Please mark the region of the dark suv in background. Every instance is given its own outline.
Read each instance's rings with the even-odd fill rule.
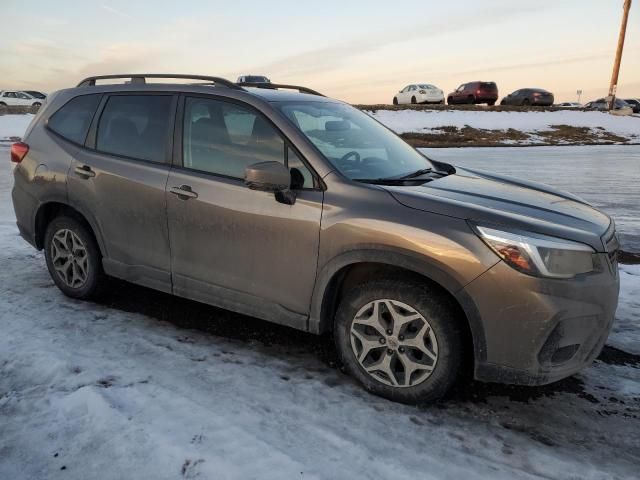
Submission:
[[[522,106],[551,106],[554,102],[554,95],[546,90],[537,88],[523,88],[515,91],[503,98],[500,103],[501,105]]]
[[[430,160],[363,111],[303,87],[264,84],[259,88],[242,87],[218,77],[157,74],[127,76],[129,84],[107,84],[124,76],[91,77],[72,88],[53,93],[10,154],[14,167],[13,202],[20,234],[44,255],[52,280],[68,296],[81,299],[95,297],[110,276],[317,334],[331,333],[345,368],[370,391],[397,401],[415,403],[442,397],[460,374],[468,371],[481,380],[534,385],[559,380],[589,365],[601,350],[613,322],[618,297],[617,242],[613,220],[574,195],[546,186]],[[203,84],[147,83],[150,78],[186,78]]]
[[[449,105],[458,104],[478,104],[485,103],[490,106],[495,105],[498,98],[498,89],[495,82],[473,81],[459,86],[455,91],[448,94],[447,98],[447,102]]]

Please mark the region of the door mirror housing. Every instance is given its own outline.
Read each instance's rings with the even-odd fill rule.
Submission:
[[[274,161],[257,162],[249,166],[245,170],[244,183],[251,189],[270,192],[279,192],[289,190],[291,182],[291,175],[288,169],[281,163]]]
[[[281,163],[274,161],[257,162],[249,166],[245,170],[244,182],[250,189],[275,193],[275,197],[278,202],[290,205],[295,204],[296,194],[290,188],[292,179],[290,171]]]

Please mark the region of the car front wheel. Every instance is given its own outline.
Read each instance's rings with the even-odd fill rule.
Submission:
[[[62,292],[69,297],[84,299],[92,298],[104,282],[104,275],[101,262],[101,255],[97,243],[87,227],[75,218],[65,216],[61,216],[52,220],[45,233],[44,252],[47,265],[51,277]]]
[[[450,389],[457,377],[462,361],[462,348],[461,333],[455,309],[448,297],[435,288],[419,282],[392,280],[377,280],[362,284],[346,294],[341,302],[336,316],[335,333],[336,346],[346,370],[371,392],[394,401],[411,404],[425,403],[439,399]]]

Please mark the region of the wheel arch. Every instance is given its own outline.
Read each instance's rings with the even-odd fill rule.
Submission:
[[[460,285],[455,279],[441,269],[424,260],[401,253],[375,250],[359,250],[344,253],[327,263],[318,276],[312,299],[308,329],[312,333],[321,334],[332,331],[334,317],[342,295],[352,286],[364,280],[381,276],[389,277],[398,276],[409,277],[429,284],[446,295],[459,310],[465,332],[465,349],[472,353],[476,361],[486,359],[486,344],[480,316],[474,302],[463,290],[464,285]]]
[[[96,225],[91,221],[77,209],[63,202],[57,201],[50,201],[40,205],[35,215],[34,222],[34,238],[36,246],[39,250],[44,249],[44,241],[46,230],[51,221],[58,216],[65,215],[72,217],[84,224],[90,231],[99,247],[101,255],[105,257],[105,251],[101,236],[96,232],[99,232]]]

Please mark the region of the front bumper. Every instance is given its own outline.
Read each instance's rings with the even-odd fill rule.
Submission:
[[[475,377],[479,380],[513,384],[538,385],[550,383],[571,375],[590,365],[599,354],[607,338],[613,322],[618,301],[619,281],[616,264],[610,262],[606,254],[599,254],[603,272],[584,275],[568,280],[546,279],[529,276],[516,271],[503,262],[497,264],[466,287],[463,292],[475,304],[484,336],[484,345],[476,350]]]

